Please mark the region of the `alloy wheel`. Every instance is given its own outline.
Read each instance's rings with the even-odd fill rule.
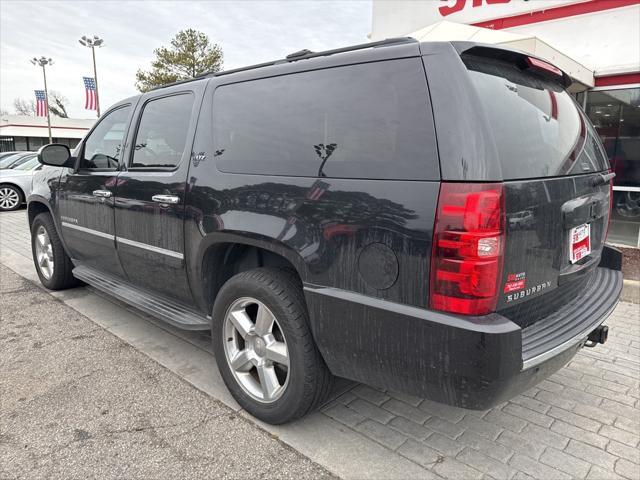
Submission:
[[[223,328],[225,358],[237,382],[246,393],[256,400],[263,403],[272,403],[279,399],[285,391],[289,381],[289,351],[281,328],[272,312],[259,300],[249,297],[243,297],[233,302],[226,312]]]
[[[36,259],[38,267],[41,273],[47,280],[51,278],[54,272],[54,257],[50,238],[44,226],[40,225],[36,231],[35,242]]]
[[[20,199],[19,193],[15,189],[7,187],[2,187],[0,190],[0,209],[6,210],[10,210],[15,208],[19,205]]]

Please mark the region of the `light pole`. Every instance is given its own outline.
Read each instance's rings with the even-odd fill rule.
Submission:
[[[95,51],[95,47],[100,48],[103,44],[103,39],[99,38],[100,37],[94,35],[92,38],[86,36],[82,36],[79,42],[83,46],[91,48],[92,54],[93,64],[94,76],[96,91],[95,93],[96,97],[96,109],[98,118],[100,115],[100,109],[98,89],[98,82],[96,66]]]
[[[48,97],[48,92],[46,76],[46,71],[45,67],[48,65],[52,65],[53,63],[52,59],[43,56],[39,59],[35,57],[30,60],[33,65],[42,67],[44,82],[45,99],[46,105],[48,132],[49,139],[49,143],[53,143],[52,137],[49,106]]]

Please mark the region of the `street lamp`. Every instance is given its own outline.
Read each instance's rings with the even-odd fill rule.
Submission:
[[[97,116],[100,117],[100,110],[98,90],[98,82],[96,66],[95,51],[95,47],[99,48],[103,46],[103,39],[99,38],[100,37],[94,35],[93,37],[82,36],[79,42],[81,45],[92,49],[92,54],[95,84],[96,90],[96,106]]]
[[[38,59],[37,56],[30,60],[33,65],[41,67],[43,72],[44,84],[45,97],[48,129],[49,143],[53,143],[52,138],[51,126],[50,117],[48,96],[48,92],[46,76],[46,71],[45,67],[48,65],[53,65],[52,59],[43,56]]]

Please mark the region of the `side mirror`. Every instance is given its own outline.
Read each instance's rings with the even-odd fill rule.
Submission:
[[[70,149],[66,145],[60,144],[49,144],[42,147],[38,150],[37,157],[39,162],[44,165],[73,168],[74,166],[75,160],[71,155]]]

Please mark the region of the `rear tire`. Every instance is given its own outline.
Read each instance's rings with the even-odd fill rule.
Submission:
[[[241,406],[255,417],[270,424],[280,424],[292,421],[305,415],[322,404],[332,389],[333,379],[316,346],[310,330],[306,305],[300,282],[295,273],[288,270],[273,268],[259,268],[237,274],[226,282],[218,293],[213,310],[212,337],[214,350],[219,370],[232,395]],[[262,325],[269,325],[267,333]]]
[[[62,243],[58,234],[52,218],[49,213],[40,213],[35,218],[31,227],[31,236],[32,254],[35,267],[41,282],[47,288],[53,290],[60,290],[74,287],[78,285],[79,281],[72,276],[73,265],[70,259],[64,250]]]

